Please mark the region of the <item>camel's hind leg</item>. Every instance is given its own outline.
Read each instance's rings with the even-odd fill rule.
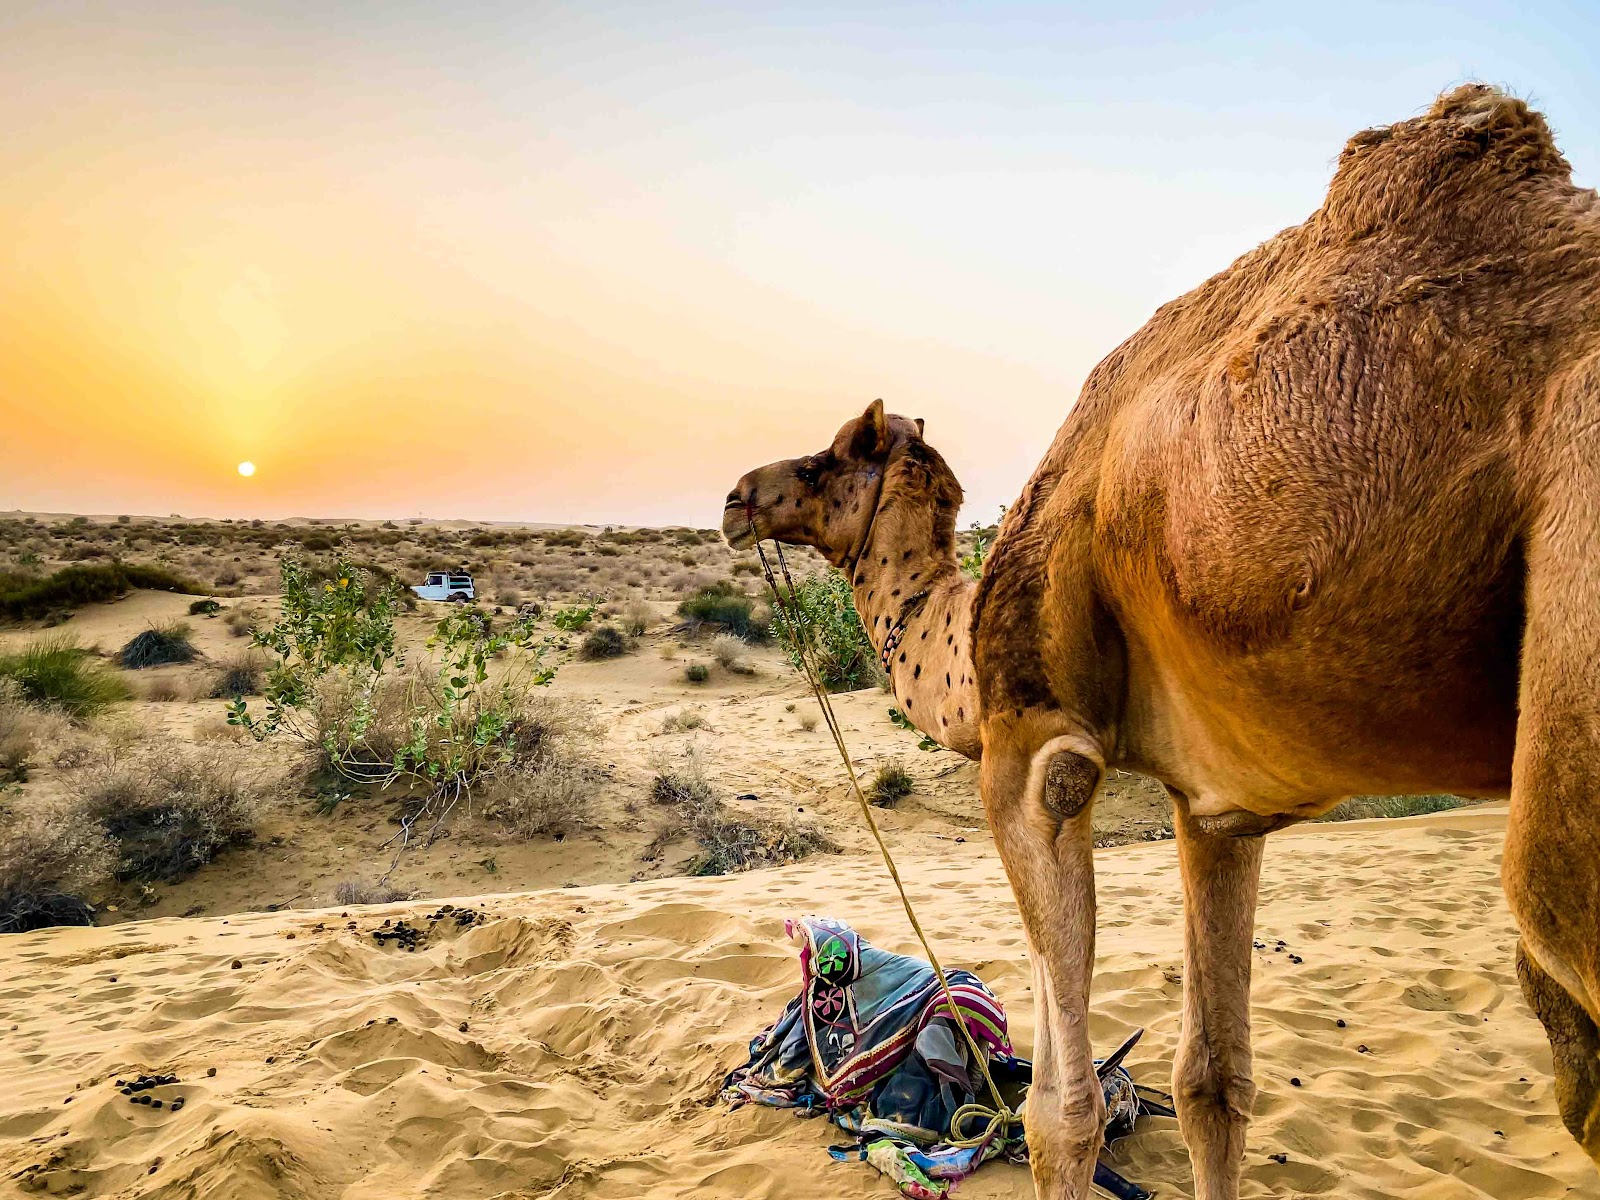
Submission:
[[[1503,871],[1507,899],[1520,927],[1519,972],[1527,998],[1544,1025],[1554,1052],[1558,1103],[1565,1123],[1590,1156],[1600,1162],[1600,843],[1600,426],[1592,418],[1600,402],[1600,359],[1577,372],[1555,398],[1550,442],[1538,458],[1549,482],[1536,504],[1527,536],[1527,600],[1510,816]]]

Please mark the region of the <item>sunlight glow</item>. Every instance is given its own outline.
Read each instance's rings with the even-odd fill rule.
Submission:
[[[239,463],[237,468],[238,472],[241,476],[248,477],[253,476],[256,469],[254,463],[250,461],[244,461]]]

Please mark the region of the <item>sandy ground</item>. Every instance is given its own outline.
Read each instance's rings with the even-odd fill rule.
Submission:
[[[466,930],[444,922],[414,954],[374,943],[368,932],[386,919],[426,916],[438,903],[149,922],[13,936],[0,945],[0,1191],[160,1197],[799,1197],[893,1195],[869,1168],[828,1161],[829,1128],[773,1111],[726,1112],[710,1098],[750,1035],[778,1013],[798,979],[781,927],[785,914],[822,910],[850,920],[879,945],[910,952],[914,945],[881,871],[868,859],[831,857],[776,871],[712,880],[678,879],[468,898],[488,919]],[[1247,1158],[1246,1196],[1600,1198],[1600,1179],[1556,1118],[1545,1039],[1519,996],[1511,964],[1514,933],[1497,884],[1504,813],[1482,809],[1411,820],[1295,830],[1271,839],[1264,878],[1254,996],[1259,1099]],[[1149,1028],[1132,1061],[1136,1077],[1159,1084],[1168,1077],[1178,1024],[1181,926],[1173,844],[1155,843],[1099,851],[1101,934],[1091,1034],[1107,1049],[1135,1025]],[[903,856],[916,902],[949,962],[977,969],[1005,1001],[1021,1048],[1033,1044],[1030,974],[1015,908],[991,847],[976,840]],[[1172,1121],[1153,1121],[1110,1153],[1123,1172],[1166,1197],[1192,1195],[1185,1155]],[[155,1094],[188,1099],[181,1113],[133,1106],[111,1082],[147,1070],[181,1077]],[[975,1198],[1031,1195],[1025,1171],[995,1164],[960,1191]]]

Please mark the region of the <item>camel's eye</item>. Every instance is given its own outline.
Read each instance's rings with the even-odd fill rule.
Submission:
[[[800,460],[796,470],[796,476],[800,483],[813,490],[817,488],[826,465],[823,456],[813,456]]]

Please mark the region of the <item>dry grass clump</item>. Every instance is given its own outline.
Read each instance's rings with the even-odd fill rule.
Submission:
[[[171,676],[161,676],[143,680],[142,693],[143,697],[147,702],[166,703],[175,702],[186,698],[186,690],[179,679]]]
[[[595,792],[605,778],[603,771],[593,758],[593,744],[600,732],[589,713],[572,701],[548,696],[529,697],[517,718],[512,762],[496,778],[482,806],[485,816],[502,824],[514,835],[526,838],[548,836],[560,838],[583,826]]]
[[[589,632],[579,647],[579,658],[590,661],[607,659],[619,657],[627,653],[631,647],[630,641],[622,631],[611,625],[602,625]]]
[[[915,779],[900,762],[894,761],[880,766],[866,791],[867,800],[876,807],[892,808],[915,788]]]
[[[686,681],[692,684],[705,683],[709,678],[711,669],[704,663],[691,663],[684,668],[684,676]]]
[[[59,709],[29,703],[16,681],[0,675],[0,785],[26,781],[32,768],[42,761],[71,762],[91,739]]]
[[[656,613],[648,602],[642,599],[632,599],[623,606],[621,617],[622,627],[631,637],[641,637],[656,621]]]
[[[715,636],[710,645],[710,651],[714,660],[724,669],[736,674],[749,675],[756,675],[756,668],[744,657],[747,645],[742,639],[731,634],[723,633]]]
[[[9,814],[0,827],[0,933],[16,933],[60,925],[91,925],[94,909],[78,894],[102,883],[111,874],[115,861],[114,847],[104,828],[84,812],[70,805],[39,806],[18,814]]]
[[[242,638],[251,636],[262,619],[259,611],[253,608],[236,607],[228,611],[223,620],[231,635]]]
[[[661,734],[670,734],[711,728],[701,709],[684,708],[668,715],[663,719],[660,729]]]
[[[122,881],[176,880],[185,877],[229,848],[253,842],[268,792],[258,775],[247,772],[235,758],[219,750],[194,749],[173,743],[131,762],[113,757],[85,770],[72,782],[76,812],[96,822],[115,844],[114,877]]]
[[[658,858],[665,844],[685,835],[692,838],[700,849],[687,865],[687,873],[696,877],[744,872],[757,867],[795,862],[816,853],[838,853],[839,847],[814,823],[794,819],[776,820],[763,814],[745,813],[730,807],[710,780],[697,748],[691,747],[679,760],[660,766],[650,786],[651,799],[672,813],[646,856]]]
[[[187,624],[174,623],[165,626],[149,628],[138,634],[123,647],[119,655],[120,664],[127,669],[137,670],[164,665],[190,662],[199,654],[191,641],[192,631]]]
[[[818,726],[820,717],[816,712],[808,711],[801,714],[797,720],[802,731],[807,732],[814,732]]]
[[[242,696],[252,696],[262,694],[267,662],[260,654],[247,650],[220,663],[216,672],[209,681],[208,698],[230,699]]]
[[[416,892],[386,884],[371,884],[358,880],[345,880],[336,885],[333,892],[333,903],[340,905],[371,905],[403,902],[414,898]]]

